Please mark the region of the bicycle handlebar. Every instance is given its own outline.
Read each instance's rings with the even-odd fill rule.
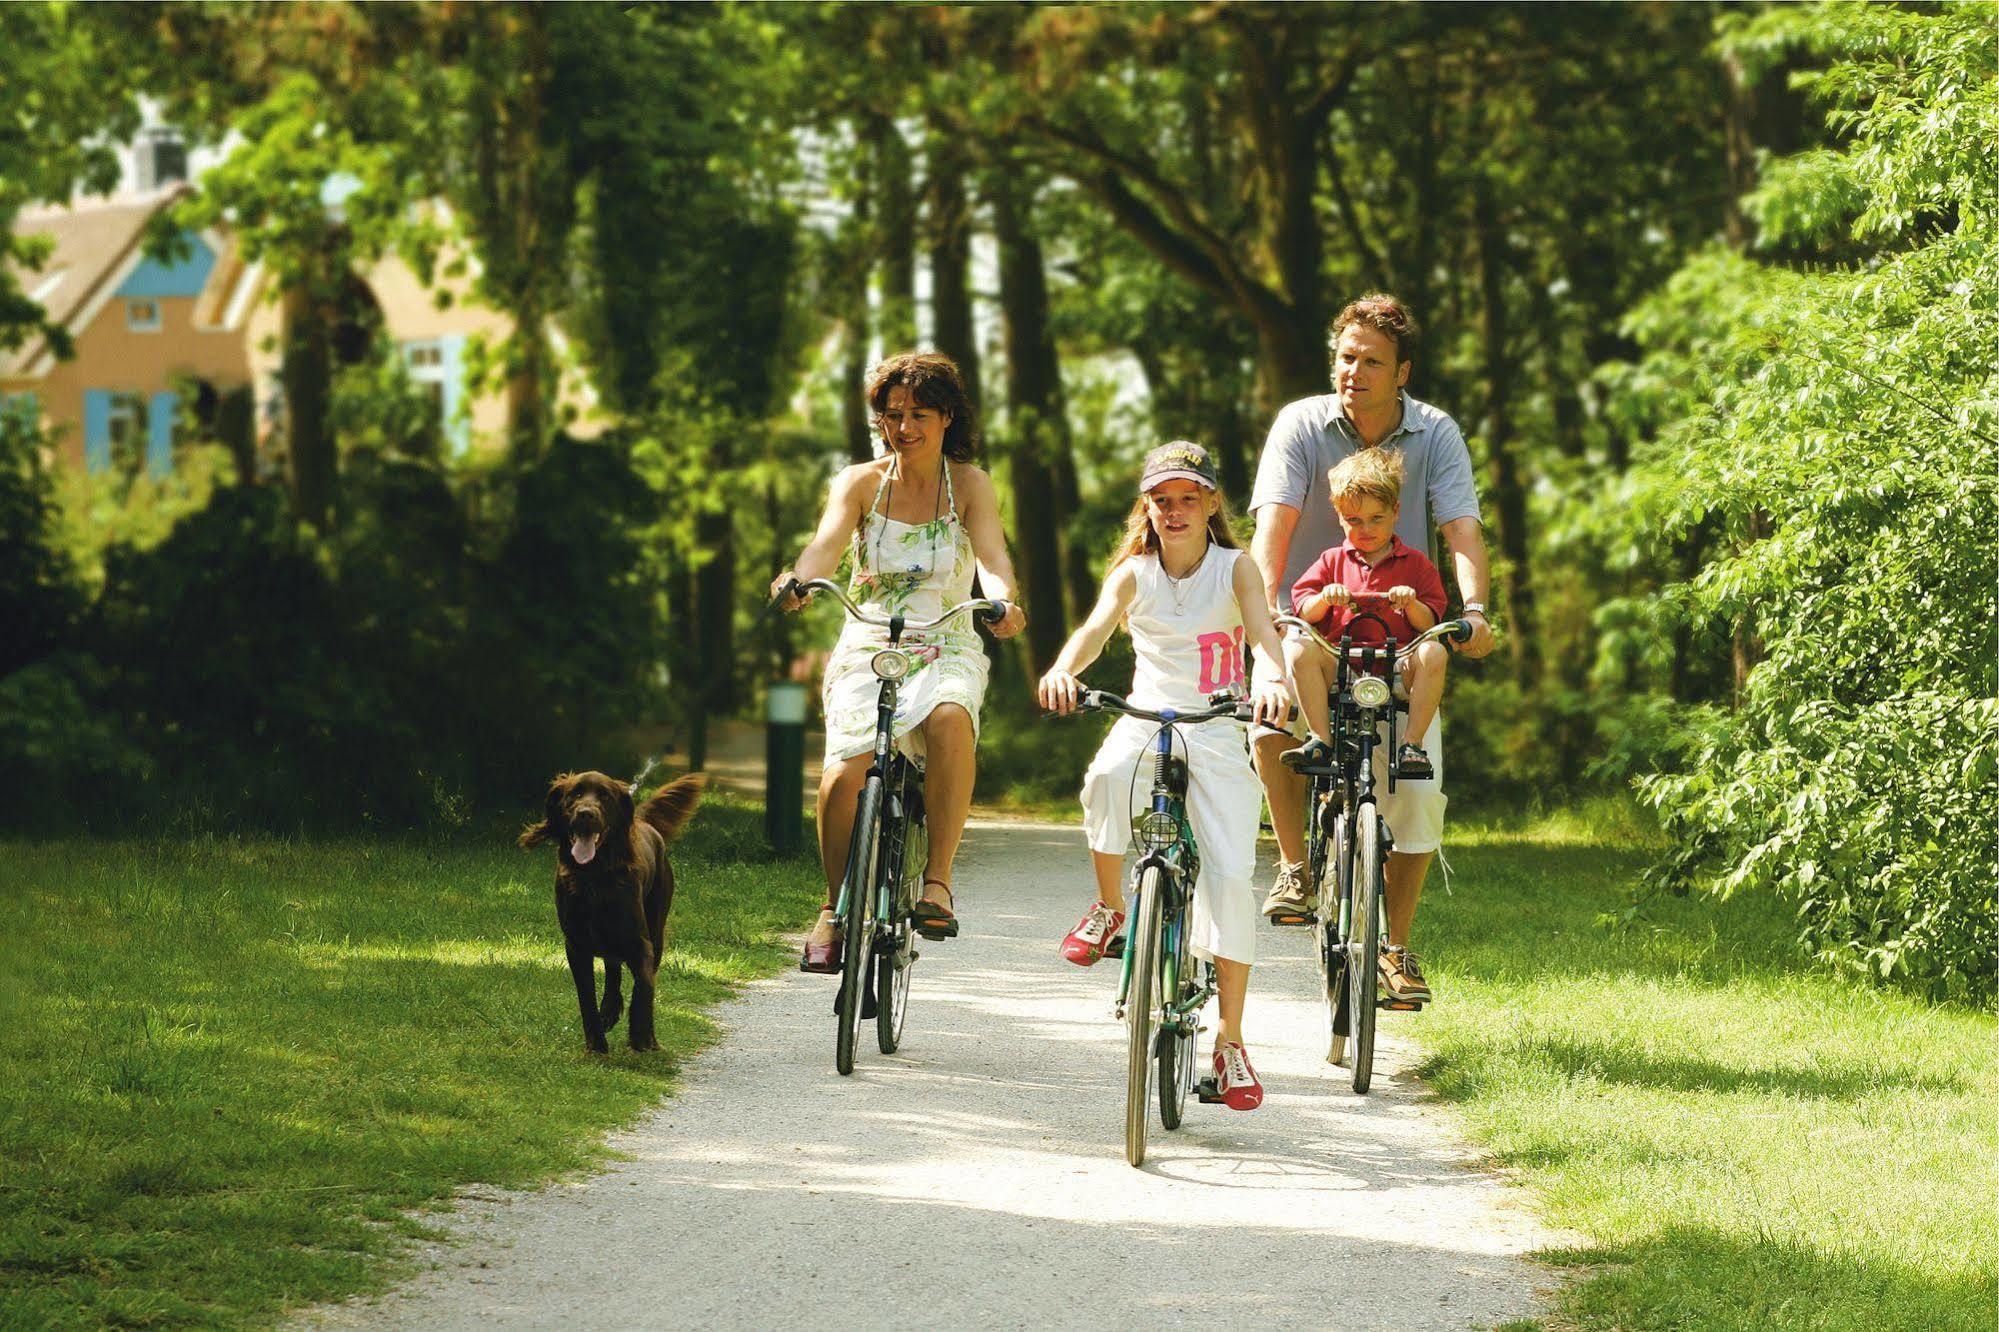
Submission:
[[[1463,644],[1472,636],[1473,628],[1467,620],[1456,619],[1440,623],[1421,633],[1407,644],[1396,649],[1395,654],[1398,659],[1404,658],[1425,642],[1441,639]],[[1300,629],[1332,656],[1339,657],[1340,649],[1328,641],[1308,622],[1293,613],[1276,616],[1274,623],[1279,629]],[[1386,650],[1385,645],[1348,647],[1349,658],[1362,661],[1379,658]]]
[[[1255,721],[1253,703],[1246,699],[1234,699],[1200,710],[1181,712],[1176,710],[1154,711],[1136,707],[1120,696],[1103,690],[1086,689],[1079,695],[1076,711],[1111,711],[1164,724],[1195,724],[1211,720],[1226,719],[1246,723]]]
[[[892,628],[889,619],[870,614],[854,603],[836,583],[826,579],[815,579],[802,582],[794,578],[780,591],[777,601],[781,603],[786,596],[802,599],[814,591],[825,591],[831,594],[856,621],[882,628]],[[1010,602],[993,599],[971,599],[950,608],[932,621],[904,620],[903,629],[911,631],[922,631],[936,628],[970,610],[983,623],[995,624],[1004,619],[1010,608]]]

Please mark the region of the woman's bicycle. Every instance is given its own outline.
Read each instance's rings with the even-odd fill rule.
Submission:
[[[1386,858],[1393,848],[1392,837],[1377,804],[1373,759],[1385,721],[1387,754],[1397,754],[1399,714],[1391,682],[1395,662],[1429,640],[1468,641],[1473,629],[1467,620],[1439,623],[1399,648],[1382,618],[1363,610],[1349,619],[1338,645],[1327,642],[1308,622],[1292,614],[1277,617],[1276,626],[1304,633],[1335,658],[1337,674],[1328,705],[1333,762],[1296,769],[1308,779],[1305,897],[1319,903],[1315,931],[1326,1018],[1327,1062],[1349,1066],[1354,1092],[1364,1094],[1370,1087],[1377,1013],[1381,1006],[1411,1012],[1422,1005],[1378,997],[1378,959],[1383,939]],[[1353,625],[1366,619],[1381,627],[1384,642],[1356,647],[1352,638]],[[1388,791],[1393,792],[1397,776],[1392,760],[1388,765]],[[1386,600],[1362,594],[1357,600]]]
[[[1133,840],[1139,856],[1127,894],[1129,915],[1117,999],[1117,1015],[1127,1026],[1126,1156],[1132,1166],[1142,1165],[1145,1155],[1152,1082],[1156,1074],[1160,1121],[1168,1131],[1180,1127],[1189,1090],[1209,1104],[1222,1100],[1210,1079],[1195,1079],[1196,1049],[1201,1012],[1217,992],[1213,964],[1193,957],[1189,945],[1191,907],[1200,858],[1187,813],[1188,768],[1186,759],[1172,752],[1175,727],[1222,719],[1246,723],[1254,719],[1251,703],[1219,694],[1208,709],[1187,712],[1141,709],[1106,691],[1085,690],[1078,699],[1077,710],[1114,712],[1160,724],[1152,745],[1153,781],[1147,806],[1133,821]]]
[[[893,726],[899,689],[914,664],[901,646],[905,632],[926,632],[968,613],[990,624],[1005,618],[1007,602],[978,599],[962,602],[932,620],[911,622],[899,614],[880,618],[859,608],[836,583],[825,579],[793,580],[781,591],[779,600],[824,590],[834,597],[854,620],[888,630],[887,645],[875,653],[871,664],[880,684],[872,761],[858,800],[845,873],[835,911],[846,944],[836,1008],[836,1068],[841,1075],[851,1075],[864,1011],[872,1007],[879,1050],[886,1055],[898,1050],[905,1022],[913,963],[918,959],[910,916],[919,896],[928,852],[923,767],[894,745]]]

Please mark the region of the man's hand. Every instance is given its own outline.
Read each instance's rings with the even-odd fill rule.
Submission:
[[[1492,629],[1483,612],[1471,610],[1464,617],[1473,629],[1472,637],[1456,649],[1459,653],[1470,659],[1480,659],[1491,653],[1496,645]]]
[[[1059,715],[1065,715],[1074,711],[1084,686],[1073,674],[1058,667],[1050,669],[1042,678],[1038,687],[1038,700],[1044,708]]]

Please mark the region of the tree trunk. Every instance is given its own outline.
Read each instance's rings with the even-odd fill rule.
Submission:
[[[969,278],[971,223],[962,158],[954,151],[942,127],[933,125],[927,148],[927,200],[929,216],[929,252],[934,346],[959,365],[970,401],[982,411],[979,356],[975,336],[975,321]]]
[[[511,339],[507,393],[510,444],[516,458],[525,459],[537,456],[546,445],[549,420],[546,389],[550,374],[550,360],[546,336],[537,310],[523,310]]]
[[[1525,687],[1534,680],[1536,649],[1533,600],[1527,536],[1526,491],[1514,445],[1510,395],[1518,366],[1509,342],[1504,285],[1505,270],[1504,243],[1489,182],[1482,175],[1473,183],[1474,241],[1481,302],[1481,331],[1487,447],[1491,470],[1493,505],[1497,515],[1504,608],[1514,627],[1508,636],[1516,679]]]
[[[324,532],[331,524],[337,478],[337,443],[328,426],[333,361],[332,344],[335,310],[319,293],[320,282],[310,274],[283,292],[284,344],[282,375],[285,399],[285,425],[295,510],[301,518]]]
[[[912,157],[906,142],[890,117],[876,113],[867,118],[864,131],[873,148],[874,199],[878,202],[878,252],[882,268],[880,328],[886,353],[892,355],[911,350],[917,343],[915,268],[917,243],[915,198],[911,185]]]
[[[1048,322],[1046,281],[1041,248],[1022,213],[1004,168],[989,177],[999,262],[1008,383],[1010,455],[1023,603],[1029,610],[1027,638],[1036,676],[1053,663],[1065,637],[1061,527],[1066,517],[1051,460],[1056,453],[1067,453],[1069,444],[1054,344]]]

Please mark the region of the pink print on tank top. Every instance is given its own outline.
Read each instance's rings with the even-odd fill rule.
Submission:
[[[1244,679],[1242,656],[1245,639],[1245,629],[1238,627],[1231,632],[1211,632],[1200,635],[1197,640],[1200,657],[1200,690],[1205,694],[1226,689]]]

